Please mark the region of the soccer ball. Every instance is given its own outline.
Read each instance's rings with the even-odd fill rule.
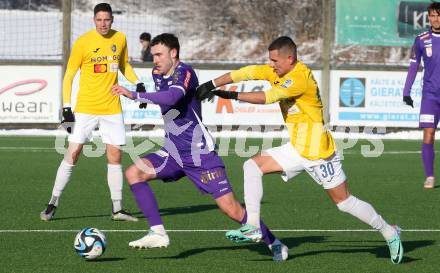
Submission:
[[[106,248],[106,237],[101,231],[96,228],[83,228],[76,236],[74,242],[74,247],[77,254],[86,259],[89,260],[95,259],[101,256],[104,252]]]

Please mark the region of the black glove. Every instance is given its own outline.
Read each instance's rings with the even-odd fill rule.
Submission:
[[[211,80],[200,85],[196,88],[196,92],[195,94],[196,98],[200,101],[202,101],[208,98],[208,100],[210,100],[212,99],[214,95],[211,91],[215,89],[216,88]]]
[[[146,92],[146,90],[144,84],[145,83],[138,83],[136,86],[136,92],[142,93]],[[147,108],[147,103],[140,103],[139,108],[139,109],[143,109]]]
[[[414,107],[413,102],[413,98],[412,100],[411,96],[403,96],[403,100],[405,103],[406,104],[412,107],[413,109]]]
[[[61,121],[61,125],[69,134],[72,133],[75,120],[75,118],[73,113],[71,109],[71,107],[64,107],[62,112],[63,120]]]
[[[216,90],[212,92],[212,93],[217,96],[226,99],[232,99],[237,100],[238,98],[238,93],[236,92],[228,91]]]

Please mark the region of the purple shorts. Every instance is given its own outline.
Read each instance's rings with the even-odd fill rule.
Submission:
[[[431,99],[426,99],[422,97],[422,100],[420,109],[419,124],[419,128],[437,128],[437,127],[439,120],[440,108],[440,104],[438,101]]]
[[[186,156],[179,155],[180,158],[177,160],[166,151],[162,149],[156,152],[148,154],[142,157],[151,162],[156,172],[156,178],[168,182],[176,181],[185,176],[187,176],[198,189],[204,194],[209,193],[216,199],[232,191],[232,188],[228,179],[223,161],[214,151],[207,154],[201,155],[201,164],[195,164],[191,156]]]

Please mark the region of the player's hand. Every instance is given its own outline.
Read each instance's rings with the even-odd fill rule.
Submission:
[[[134,99],[132,92],[131,92],[124,87],[121,86],[117,84],[112,87],[112,94],[115,95],[122,95],[128,98],[133,99]]]
[[[212,92],[212,93],[217,96],[226,99],[232,99],[237,100],[238,96],[238,94],[237,92],[225,91],[220,90],[216,90]]]
[[[69,134],[72,133],[75,120],[75,118],[73,113],[71,109],[71,107],[64,107],[62,112],[63,120],[61,121],[61,125]]]
[[[200,85],[196,88],[196,92],[195,94],[196,98],[200,101],[202,101],[206,99],[210,100],[212,99],[214,95],[212,91],[213,90],[216,88],[211,80]]]
[[[413,102],[413,98],[412,100],[411,96],[403,96],[403,100],[405,103],[406,104],[412,107],[413,109],[414,107]]]
[[[136,92],[142,93],[146,92],[146,90],[144,84],[145,83],[138,83],[136,86]],[[139,105],[139,109],[143,109],[147,108],[147,103],[140,103]]]

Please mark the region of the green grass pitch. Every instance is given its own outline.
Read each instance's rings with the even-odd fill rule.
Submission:
[[[343,167],[348,177],[349,189],[357,197],[371,203],[388,222],[401,225],[405,251],[402,265],[391,265],[387,248],[380,234],[368,230],[368,226],[349,216],[338,211],[323,190],[304,173],[287,183],[282,182],[278,174],[264,177],[264,195],[262,207],[262,216],[266,223],[289,248],[289,258],[286,262],[276,263],[272,261],[269,250],[263,243],[234,244],[224,238],[224,230],[239,227],[218,210],[210,196],[200,194],[187,179],[174,183],[162,183],[156,180],[151,183],[157,197],[165,225],[169,232],[171,243],[167,249],[135,250],[128,248],[128,242],[143,236],[148,227],[144,219],[136,223],[114,222],[110,220],[110,200],[106,180],[106,157],[86,158],[82,156],[63,195],[55,219],[50,222],[42,222],[38,216],[50,196],[56,170],[62,157],[54,148],[56,142],[54,137],[18,137],[6,136],[0,138],[0,206],[1,210],[0,233],[0,272],[216,272],[426,272],[440,272],[440,188],[424,190],[422,184],[424,179],[420,151],[420,141],[384,141],[384,153],[378,157],[364,157],[361,153],[361,145],[372,145],[367,141],[361,141],[354,147],[344,151]],[[108,242],[106,253],[96,261],[86,261],[77,256],[73,249],[73,240],[77,231],[89,225],[105,231]],[[236,155],[233,140],[229,146],[229,155],[223,157],[237,197],[243,201],[242,164],[247,159]],[[124,185],[125,207],[141,217],[128,187]],[[124,153],[123,166],[127,167],[132,162],[128,154]],[[261,140],[251,140],[247,144],[261,146]],[[144,139],[136,139],[134,143],[140,143]]]

